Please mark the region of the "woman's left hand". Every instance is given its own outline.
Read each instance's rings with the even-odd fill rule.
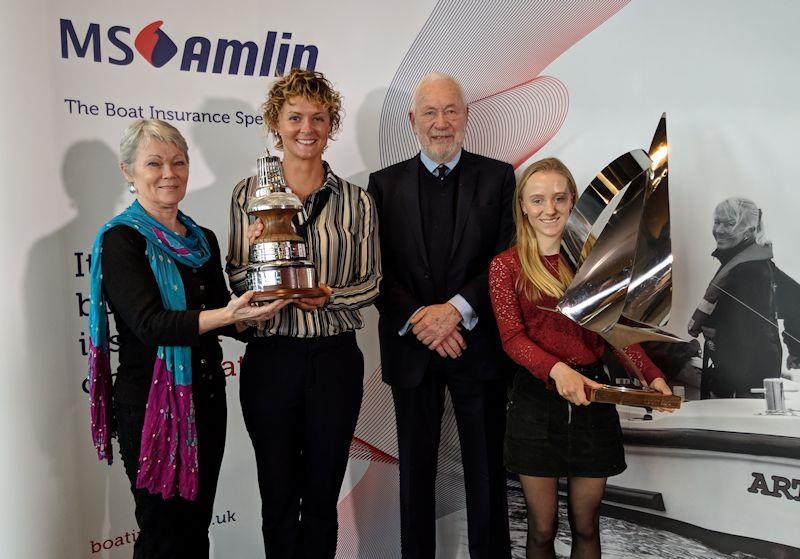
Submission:
[[[324,295],[317,297],[310,297],[297,299],[292,301],[295,306],[304,311],[313,311],[327,304],[332,294],[332,289],[321,281],[318,286],[324,293]]]
[[[649,387],[654,390],[659,392],[664,395],[671,395],[673,394],[670,388],[666,382],[664,378],[659,377],[650,382]],[[661,408],[656,408],[658,411],[673,412],[675,409]]]
[[[664,378],[660,377],[653,380],[649,385],[650,388],[659,392],[665,395],[672,395],[672,391],[666,382]]]

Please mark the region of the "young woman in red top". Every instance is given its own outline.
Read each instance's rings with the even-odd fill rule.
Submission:
[[[597,387],[609,381],[600,361],[606,347],[603,338],[553,311],[574,273],[559,255],[563,230],[577,197],[575,181],[566,166],[557,159],[549,158],[536,162],[527,168],[517,186],[514,198],[514,215],[516,226],[516,245],[495,257],[489,271],[490,293],[504,350],[520,367],[515,377],[508,412],[504,453],[506,468],[519,475],[528,510],[527,558],[555,558],[554,542],[558,526],[558,479],[566,476],[568,483],[568,515],[572,538],[572,557],[588,558],[600,557],[599,508],[607,477],[621,473],[626,467],[619,419],[614,405],[588,403],[583,386]],[[638,346],[625,347],[626,356],[642,371],[650,387],[667,394],[671,393],[661,372]]]

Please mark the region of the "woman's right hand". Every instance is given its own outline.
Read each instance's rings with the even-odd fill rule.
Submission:
[[[230,302],[226,306],[211,310],[204,310],[199,313],[198,322],[198,330],[201,335],[219,328],[233,324],[237,324],[237,330],[241,331],[245,325],[249,323],[269,320],[281,309],[288,304],[289,300],[278,300],[265,305],[258,303],[250,303],[255,292],[249,291],[238,297],[232,295]]]
[[[273,318],[278,311],[290,303],[290,300],[276,300],[267,304],[263,304],[259,302],[251,302],[254,292],[248,290],[239,297],[233,295],[225,310],[229,315],[231,323],[250,322],[256,322],[265,321]]]
[[[251,245],[260,237],[264,229],[264,225],[260,218],[257,217],[248,227],[247,234],[248,240]]]
[[[587,405],[590,403],[586,396],[585,390],[585,386],[592,388],[601,388],[603,385],[588,378],[573,369],[563,362],[558,362],[551,370],[549,375],[555,382],[557,391],[563,398],[576,405]]]

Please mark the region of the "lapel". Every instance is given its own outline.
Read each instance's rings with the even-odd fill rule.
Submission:
[[[462,153],[460,161],[461,166],[459,179],[457,205],[451,248],[450,259],[452,259],[460,243],[472,204],[477,184],[478,176],[478,167],[473,155],[462,148]]]
[[[429,263],[427,249],[424,242],[419,194],[419,176],[421,164],[419,154],[410,160],[403,170],[399,181],[400,185],[400,197],[402,201],[404,213],[408,220],[408,231],[416,248],[414,252],[421,256],[425,269],[429,268]]]

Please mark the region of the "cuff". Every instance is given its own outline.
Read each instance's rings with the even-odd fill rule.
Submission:
[[[547,388],[551,390],[556,390],[556,384],[554,379],[550,377],[550,373],[556,364],[563,361],[553,356],[544,357],[539,365],[541,369],[536,368],[544,373],[542,374],[538,374],[532,370],[528,369],[535,377],[544,382]]]
[[[455,294],[448,302],[456,308],[460,313],[462,317],[461,324],[467,330],[472,330],[476,325],[478,321],[478,317],[476,315],[474,310],[464,297],[459,294]]]
[[[408,332],[411,327],[411,321],[418,312],[424,308],[422,306],[417,309],[412,314],[403,326],[398,332],[399,336],[404,336]]]

